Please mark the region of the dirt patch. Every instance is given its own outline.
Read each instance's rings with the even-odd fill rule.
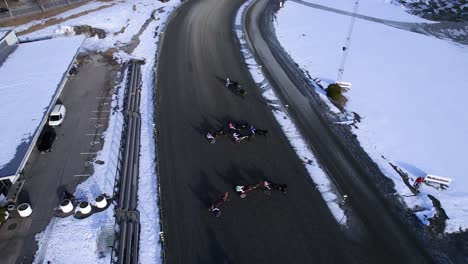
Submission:
[[[68,17],[59,19],[53,18],[46,20],[44,23],[33,26],[29,28],[28,29],[17,33],[19,36],[27,34],[47,27],[54,25],[56,25],[65,21],[79,17],[87,14],[107,8],[112,6],[115,4],[110,4],[108,5],[104,5],[100,7],[93,9],[87,10],[73,15]],[[55,14],[56,15],[60,13],[62,12]]]
[[[74,26],[74,30],[76,35],[80,35],[84,34],[90,37],[92,37],[96,36],[100,39],[102,39],[106,37],[106,33],[104,30],[96,28],[87,25],[84,25],[80,26]]]
[[[138,45],[140,42],[140,36],[148,26],[149,24],[153,19],[153,18],[151,15],[142,26],[137,34],[136,34],[132,37],[131,42],[124,47],[125,52],[131,54]]]
[[[344,108],[348,100],[345,96],[341,95],[338,95],[336,99],[331,99],[333,98],[328,97],[331,102],[342,112],[346,111],[345,110]]]
[[[115,60],[114,55],[115,52],[117,52],[117,49],[115,48],[111,48],[102,53],[103,61],[104,61],[109,64],[115,66],[119,64],[119,62]]]

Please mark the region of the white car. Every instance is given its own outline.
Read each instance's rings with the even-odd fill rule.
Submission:
[[[49,122],[47,123],[51,126],[58,126],[62,124],[65,116],[66,112],[65,106],[61,104],[56,104],[53,109],[49,117]]]

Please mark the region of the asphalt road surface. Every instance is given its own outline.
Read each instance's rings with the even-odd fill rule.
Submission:
[[[399,256],[395,249],[408,253],[411,249],[400,248],[399,241],[390,240],[384,243],[385,237],[372,237],[350,238],[336,222],[303,166],[288,142],[252,80],[243,61],[238,42],[232,31],[233,20],[242,0],[202,0],[186,2],[177,10],[166,29],[158,63],[157,102],[155,106],[157,115],[158,165],[161,193],[161,208],[164,236],[165,263],[398,263],[425,262],[417,258],[407,261],[408,254]],[[260,128],[270,130],[267,138],[258,137],[249,142],[235,144],[227,138],[222,138],[212,145],[204,138],[207,132],[227,125],[230,120],[244,120]],[[259,192],[250,193],[244,200],[233,193],[235,185],[255,183],[265,179],[289,185],[287,194],[273,193],[269,196]],[[217,219],[206,209],[226,191],[231,191],[231,201],[221,207],[222,215]],[[226,76],[240,82],[247,90],[248,94],[243,100],[223,87]],[[368,207],[368,217],[380,212]],[[392,229],[387,232],[399,232]]]

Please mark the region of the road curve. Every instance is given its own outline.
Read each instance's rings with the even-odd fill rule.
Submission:
[[[329,118],[324,116],[318,97],[311,92],[298,68],[284,52],[274,36],[274,30],[272,29],[273,5],[266,0],[259,0],[247,11],[245,29],[258,62],[262,64],[267,77],[284,104],[288,104],[290,112],[308,142],[318,156],[320,162],[342,192],[349,195],[349,203],[352,208],[358,224],[365,229],[359,231],[374,248],[384,249],[382,259],[395,263],[432,263],[433,259],[415,236],[413,231],[405,225],[395,211],[395,207],[382,197],[382,192],[377,189],[376,179],[385,177],[374,168],[376,167],[357,158],[356,152],[363,151],[362,149],[355,149],[338,135]]]
[[[325,142],[320,143],[320,159],[337,182],[351,197],[352,206],[361,224],[359,235],[350,237],[337,224],[275,120],[252,80],[242,59],[238,42],[232,29],[235,14],[243,0],[201,0],[186,2],[177,10],[168,24],[160,51],[158,66],[156,113],[159,175],[161,191],[161,211],[163,224],[165,263],[431,263],[430,258],[397,218],[388,211],[388,205],[379,195],[374,186],[366,182],[367,173],[353,162],[346,147],[336,143],[317,113],[311,112],[312,127],[307,127],[308,136],[314,135]],[[286,196],[275,193],[269,196],[253,192],[244,200],[235,195],[223,210],[221,218],[215,218],[206,209],[225,191],[232,191],[235,185],[257,182],[263,179],[287,183],[290,188]],[[257,138],[236,146],[225,137],[212,146],[204,137],[207,131],[226,125],[229,120],[244,120],[270,131],[269,138]],[[223,79],[228,76],[248,88],[248,96],[244,99],[236,97],[223,86]],[[286,91],[280,94],[292,105],[298,103],[305,109],[311,109],[311,102],[289,83],[291,90],[298,98],[285,96]],[[280,80],[289,81],[288,76],[280,73],[279,64],[273,74],[282,80],[274,79],[274,84],[285,84]],[[257,49],[265,50],[269,47],[265,45]],[[253,35],[260,36],[258,29]]]
[[[243,0],[202,0],[185,2],[173,15],[166,28],[158,62],[156,104],[156,112],[159,180],[161,192],[161,211],[163,224],[165,263],[341,263],[376,262],[378,254],[347,240],[314,185],[301,162],[292,149],[252,80],[243,62],[238,42],[232,31],[233,18]],[[228,120],[245,120],[261,128],[269,130],[268,138],[258,138],[238,145],[224,138],[212,145],[203,137],[208,130],[227,124]],[[289,184],[287,196],[275,192],[269,196],[259,193],[250,193],[247,198],[241,199],[232,192],[235,185],[256,182],[265,179]],[[226,191],[231,191],[231,201],[223,208],[221,218],[215,218],[206,208]],[[248,93],[245,99],[237,97],[225,88],[223,79],[227,76],[247,87]]]

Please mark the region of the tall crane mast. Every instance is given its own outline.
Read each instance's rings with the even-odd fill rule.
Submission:
[[[341,82],[344,72],[344,67],[346,59],[348,54],[349,46],[351,42],[351,37],[355,21],[357,10],[358,10],[359,0],[356,0],[354,4],[353,11],[351,18],[350,24],[347,37],[344,45],[342,49],[343,49],[343,53],[340,66],[338,73],[337,82]]]

